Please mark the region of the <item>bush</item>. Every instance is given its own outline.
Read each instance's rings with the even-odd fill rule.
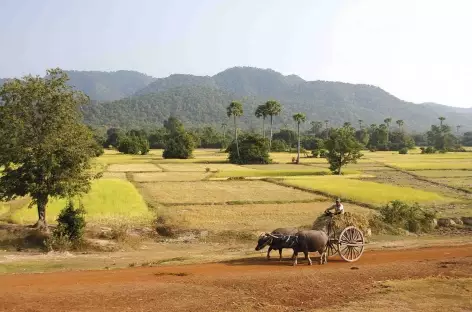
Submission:
[[[285,141],[278,139],[277,140],[273,140],[272,143],[271,150],[274,152],[284,152],[288,150],[289,148]]]
[[[47,243],[48,249],[55,250],[53,249],[64,250],[79,247],[83,242],[83,238],[86,224],[84,215],[86,214],[82,204],[80,204],[79,208],[75,208],[73,202],[69,200],[65,208],[60,213],[57,219],[58,225],[57,225]]]
[[[121,138],[120,138],[118,146],[118,151],[127,154],[139,155],[138,154],[144,155],[148,153],[150,148],[149,143],[149,142],[146,138],[135,136],[125,136]]]
[[[168,159],[187,159],[192,157],[192,154],[195,147],[195,141],[191,135],[184,131],[177,131],[179,132],[174,132],[169,135],[166,141],[166,145],[165,149],[163,153],[163,158]]]
[[[393,226],[407,230],[411,232],[428,232],[433,229],[433,221],[436,217],[435,212],[421,209],[418,204],[411,205],[411,206],[403,202],[397,200],[391,202],[382,208],[380,210],[381,217],[384,222]]]
[[[312,155],[314,158],[318,158],[320,154],[320,151],[318,150],[314,150],[312,151]]]
[[[421,154],[432,154],[436,153],[436,151],[434,147],[430,146],[429,146],[426,148],[421,147],[420,150],[421,150]]]
[[[328,151],[323,149],[321,150],[320,151],[320,158],[325,158],[327,156],[328,152]]]
[[[239,149],[240,157],[238,157],[236,145],[236,142],[233,142],[228,148],[229,155],[229,159],[230,163],[237,164],[267,164],[271,162],[269,157],[269,153],[268,140],[257,134],[247,134],[238,138],[239,144]]]
[[[408,148],[404,147],[405,148],[402,148],[399,150],[399,154],[408,154]]]

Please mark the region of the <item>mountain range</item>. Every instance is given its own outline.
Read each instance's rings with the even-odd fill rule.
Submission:
[[[94,101],[82,109],[87,123],[98,126],[133,128],[159,126],[170,116],[179,117],[187,126],[210,125],[219,126],[223,123],[231,123],[226,114],[226,108],[231,101],[238,100],[243,103],[244,113],[240,120],[240,126],[244,128],[259,128],[262,122],[253,115],[257,106],[270,99],[276,99],[284,106],[280,116],[274,117],[274,126],[296,128],[291,116],[298,112],[306,113],[307,121],[303,126],[307,130],[310,121],[320,121],[329,120],[330,125],[338,126],[345,122],[350,122],[356,126],[361,119],[365,125],[382,123],[385,118],[391,117],[395,128],[395,121],[399,119],[404,120],[405,128],[411,131],[425,131],[433,124],[437,124],[440,116],[446,117],[446,122],[455,129],[456,125],[462,125],[461,131],[472,131],[472,108],[460,108],[432,103],[416,104],[402,100],[376,86],[371,85],[326,81],[307,81],[296,75],[283,75],[273,70],[250,67],[232,67],[213,76],[197,76],[185,74],[176,74],[163,78],[156,78],[134,71],[101,72],[95,71],[67,71],[70,78],[69,84],[84,92]]]

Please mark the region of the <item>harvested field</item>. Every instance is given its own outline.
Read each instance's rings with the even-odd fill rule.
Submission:
[[[0,310],[7,311],[124,311],[128,310],[145,311],[242,311],[311,311],[318,309],[333,311],[350,308],[373,308],[377,311],[405,310],[414,308],[415,312],[443,311],[446,305],[449,311],[470,311],[470,279],[472,275],[472,247],[468,246],[441,247],[394,251],[366,251],[360,260],[354,264],[329,258],[328,264],[308,266],[300,256],[299,267],[290,267],[290,262],[266,261],[264,257],[240,259],[223,263],[199,265],[165,266],[105,271],[71,272],[36,274],[0,275]],[[325,300],[336,293],[336,300]],[[437,280],[440,275],[449,280]],[[379,310],[388,304],[388,310]]]
[[[410,203],[416,202],[425,203],[446,203],[455,200],[436,193],[416,189],[409,187],[403,187],[367,181],[361,181],[356,179],[339,176],[320,176],[318,177],[306,177],[288,178],[284,180],[286,184],[319,191],[346,199],[349,199],[358,202],[367,203],[375,205],[383,205],[392,200],[401,200]]]
[[[153,164],[147,163],[137,164],[133,163],[130,163],[126,164],[114,164],[110,165],[107,169],[107,171],[112,172],[149,172],[162,171],[162,169],[157,166]]]
[[[187,227],[194,229],[203,229],[211,231],[224,231],[229,229],[233,231],[249,231],[254,232],[271,231],[278,227],[295,227],[310,226],[316,218],[322,214],[324,210],[332,205],[332,202],[318,202],[314,203],[298,203],[276,204],[256,204],[234,205],[203,205],[193,206],[187,205],[172,207],[166,211],[179,219],[185,220]],[[372,213],[372,210],[354,205],[348,204],[344,204],[347,211],[358,213]]]
[[[455,178],[435,178],[434,181],[440,183],[463,189],[466,189],[472,191],[472,177],[459,177]]]
[[[148,172],[144,173],[132,173],[133,181],[138,182],[151,182],[172,181],[199,181],[209,176],[209,173],[193,172]]]
[[[206,172],[208,167],[212,172],[219,170],[229,171],[236,170],[240,170],[243,168],[239,166],[231,164],[160,164],[160,166],[164,171],[175,172]]]
[[[295,170],[291,169],[273,170],[264,170],[252,169],[233,171],[221,171],[216,173],[211,176],[215,178],[228,177],[258,177],[291,176],[299,176],[322,175],[328,175],[332,173],[327,169],[316,169],[314,168],[310,170],[309,169]],[[358,173],[355,171],[348,171],[349,174],[353,174]]]
[[[165,203],[169,204],[182,203],[212,204],[236,202],[244,203],[257,202],[274,202],[278,201],[285,202],[307,200],[320,200],[324,197],[297,190],[289,187],[285,187],[262,181],[198,181],[196,182],[176,182],[154,183],[142,183],[140,187],[145,197],[150,201],[156,203]]]
[[[126,173],[127,172],[110,172],[104,171],[106,172],[103,172],[102,178],[107,179],[120,179],[127,180]]]
[[[472,169],[468,170],[419,170],[413,171],[414,174],[420,176],[428,178],[445,178],[466,177],[471,177],[472,179]]]

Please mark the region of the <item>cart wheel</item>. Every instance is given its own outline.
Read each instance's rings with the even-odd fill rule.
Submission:
[[[337,243],[330,240],[329,240],[326,246],[325,251],[327,253],[327,257],[329,258],[334,256],[339,252]]]
[[[361,256],[364,250],[364,238],[363,234],[360,230],[353,226],[349,226],[344,229],[341,233],[339,237],[338,246],[339,253],[342,259],[349,262],[353,262],[358,260]]]

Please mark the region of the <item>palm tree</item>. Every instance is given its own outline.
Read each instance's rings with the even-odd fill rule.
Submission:
[[[351,127],[351,123],[349,122],[344,122],[343,127],[347,127],[345,128]]]
[[[223,148],[226,142],[226,129],[227,125],[226,123],[222,123],[221,125],[223,129]]]
[[[359,125],[359,129],[362,130],[363,120],[359,119],[358,121]]]
[[[403,133],[403,129],[404,121],[402,120],[397,120],[396,123],[399,127],[399,128]]]
[[[329,120],[324,120],[325,124],[326,133],[326,137],[327,139],[329,134],[328,133],[328,126]]]
[[[293,115],[293,119],[296,123],[297,121],[298,132],[297,130],[298,136],[297,154],[297,158],[296,162],[297,164],[299,163],[300,155],[300,125],[301,123],[306,121],[306,115],[302,113],[298,113]]]
[[[255,112],[255,116],[258,118],[262,118],[262,133],[263,139],[265,136],[265,120],[267,116],[267,112],[266,107],[265,105],[259,105],[256,110]]]
[[[442,128],[443,122],[443,121],[447,118],[440,116],[442,117],[437,118],[440,120],[440,125]]]
[[[315,134],[319,133],[323,126],[323,123],[319,121],[314,121],[310,122],[310,123],[312,127],[311,129],[313,133],[313,134],[317,135]]]
[[[233,116],[234,128],[235,137],[237,152],[238,158],[240,157],[238,139],[238,134],[236,121],[236,117],[239,117],[243,115],[243,108],[241,103],[233,100],[227,108],[227,116],[229,117]]]
[[[390,124],[392,120],[393,119],[389,117],[385,119],[384,118],[384,122],[387,127],[387,144],[389,141],[389,136],[390,128]]]
[[[269,146],[269,150],[270,152],[273,133],[273,116],[276,116],[280,114],[282,107],[280,103],[274,100],[270,100],[265,103],[265,108],[266,114],[270,116],[270,133]]]

